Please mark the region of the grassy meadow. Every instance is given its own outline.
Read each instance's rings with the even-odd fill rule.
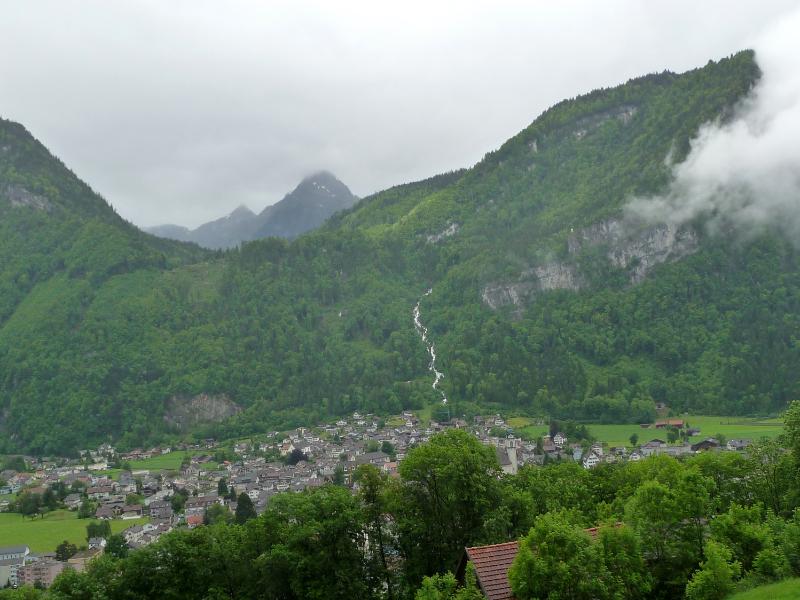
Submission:
[[[694,442],[721,434],[727,439],[742,438],[756,440],[762,437],[776,437],[782,430],[782,421],[778,419],[751,419],[738,417],[704,416],[680,416],[691,428],[700,428],[700,435],[691,437],[690,441]],[[589,431],[595,438],[612,446],[629,445],[631,434],[637,434],[640,444],[654,438],[665,439],[665,431],[652,428],[643,428],[637,424],[587,424]],[[523,417],[509,418],[509,424],[524,437],[533,439],[545,434],[548,429],[546,425],[533,425],[531,420]]]
[[[800,599],[800,578],[792,578],[773,584],[762,586],[730,596],[728,600],[795,600]]]
[[[79,546],[86,544],[86,526],[93,520],[87,519],[78,519],[76,511],[58,510],[48,513],[42,518],[23,518],[19,513],[0,513],[0,546],[26,544],[30,547],[33,552],[53,552],[57,545],[66,540]],[[111,520],[112,533],[117,533],[133,525],[148,522],[147,518],[131,520]]]

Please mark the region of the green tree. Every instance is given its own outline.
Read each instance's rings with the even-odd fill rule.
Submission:
[[[111,535],[111,529],[110,522],[106,520],[101,520],[99,521],[92,522],[86,525],[87,534],[86,537],[87,541],[93,538],[103,538],[108,539]]]
[[[27,516],[32,517],[41,513],[42,502],[40,494],[38,494],[27,492],[23,492],[17,499],[18,510],[24,517]]]
[[[745,572],[750,570],[757,555],[765,548],[773,544],[771,533],[768,527],[763,522],[759,506],[743,507],[734,503],[727,512],[716,516],[710,523],[710,528],[713,539],[730,550],[734,560],[740,564]]]
[[[254,565],[258,594],[268,598],[280,598],[337,599],[368,598],[370,594],[369,574],[361,548],[365,542],[363,515],[358,502],[347,489],[330,484],[313,491],[294,494],[280,494],[275,496],[264,514],[247,525],[248,536],[259,553]]]
[[[334,485],[338,485],[342,486],[345,485],[346,481],[344,469],[341,464],[337,464],[334,470],[334,473],[332,478],[332,482]]]
[[[189,495],[185,490],[177,490],[170,499],[170,502],[173,510],[177,513],[183,511],[186,501]]]
[[[590,537],[581,527],[572,525],[563,513],[548,513],[538,517],[529,534],[520,541],[520,548],[509,572],[509,579],[514,596],[519,600],[545,599],[552,600],[567,598],[578,600],[594,600],[598,598],[610,598],[607,584],[611,577],[603,562],[601,552],[594,546]]]
[[[775,513],[785,515],[790,512],[790,496],[792,489],[792,457],[785,452],[779,440],[763,438],[748,447],[747,468],[748,466],[747,480],[751,496],[761,502]]]
[[[105,552],[111,556],[122,559],[127,557],[129,552],[129,547],[123,535],[121,534],[113,534],[108,537],[105,548]]]
[[[393,457],[396,455],[396,450],[392,443],[387,440],[384,440],[381,445],[381,451],[390,456]]]
[[[633,433],[629,438],[630,445],[633,447],[637,446],[639,438],[639,437],[637,433]]]
[[[385,586],[387,598],[392,599],[395,595],[394,591],[396,586],[387,556],[393,550],[389,544],[390,536],[387,525],[389,513],[388,496],[388,477],[373,465],[360,465],[354,473],[354,480],[358,485],[358,496],[361,503],[369,547],[368,555],[371,559],[368,566],[373,578]]]
[[[414,596],[414,600],[482,600],[486,598],[477,585],[477,578],[474,565],[468,561],[465,573],[465,579],[464,586],[459,587],[456,579],[452,573],[438,574],[423,578],[422,584]]]
[[[233,516],[230,511],[226,506],[216,503],[215,503],[204,512],[204,524],[209,525],[220,523],[229,523],[233,521]]]
[[[499,467],[493,449],[482,444],[472,435],[458,430],[451,430],[432,437],[430,441],[411,450],[399,466],[401,481],[393,496],[392,509],[397,529],[399,548],[405,559],[406,575],[410,584],[417,586],[424,575],[454,569],[464,547],[474,543],[482,537],[484,517],[499,501]]]
[[[771,546],[761,550],[756,556],[753,562],[752,572],[759,581],[764,582],[769,582],[781,580],[791,575],[791,569],[787,558],[780,547]]]
[[[624,526],[606,526],[600,528],[596,543],[600,552],[602,561],[609,574],[607,585],[610,597],[617,599],[626,599],[631,600],[647,597],[652,587],[652,578],[643,557],[642,550],[638,538],[630,527]]]
[[[722,600],[734,591],[735,582],[741,571],[740,563],[732,561],[732,552],[722,544],[709,540],[706,545],[705,552],[705,560],[701,564],[700,570],[696,571],[687,585],[685,593],[687,600]]]
[[[235,517],[234,519],[237,524],[243,524],[249,520],[256,517],[256,511],[251,499],[246,493],[243,492],[238,495],[236,506]]]
[[[218,496],[222,498],[226,497],[228,493],[228,489],[225,478],[220,478],[218,482],[217,487]]]
[[[790,405],[784,415],[784,429],[788,447],[790,450],[794,468],[793,487],[792,485],[793,503],[800,506],[800,400],[794,400]]]
[[[60,561],[65,562],[70,558],[76,554],[78,550],[76,545],[65,540],[57,546],[55,551],[56,559]]]
[[[126,497],[126,504],[131,505],[139,505],[143,504],[144,498],[142,495],[136,494],[128,494]]]
[[[95,515],[97,507],[96,503],[88,499],[84,499],[81,504],[78,510],[78,518],[81,519],[91,518]]]

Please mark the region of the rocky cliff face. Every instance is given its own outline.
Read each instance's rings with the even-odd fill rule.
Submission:
[[[182,431],[187,430],[198,424],[222,421],[240,412],[243,410],[226,395],[216,395],[200,394],[194,397],[174,396],[167,402],[167,411],[163,418],[166,422]]]
[[[522,306],[532,300],[536,294],[543,291],[559,289],[578,290],[585,286],[585,280],[581,276],[575,263],[581,252],[594,247],[603,247],[607,258],[612,266],[626,271],[630,284],[638,284],[657,265],[665,262],[678,260],[695,252],[698,246],[697,236],[693,230],[669,224],[634,227],[616,218],[596,224],[570,235],[567,241],[567,249],[570,258],[565,261],[554,261],[525,270],[520,275],[518,280],[513,282],[496,282],[486,285],[482,292],[482,301],[493,310],[508,305]]]
[[[16,184],[8,184],[2,191],[2,196],[6,197],[12,206],[17,208],[26,207],[36,210],[50,212],[53,207],[49,200],[42,196],[33,193],[24,187]]]

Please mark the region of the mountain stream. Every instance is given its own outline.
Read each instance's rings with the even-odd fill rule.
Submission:
[[[420,336],[427,349],[430,356],[429,371],[433,372],[435,378],[431,387],[441,395],[443,404],[447,405],[447,399],[445,393],[438,387],[441,380],[445,375],[436,369],[436,353],[434,344],[429,340],[427,327],[422,323],[421,318],[420,303],[422,299],[421,297],[413,309],[413,316],[414,326],[417,332]],[[423,298],[432,294],[432,287],[423,296]]]

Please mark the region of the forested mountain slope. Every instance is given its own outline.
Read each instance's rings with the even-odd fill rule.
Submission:
[[[501,406],[560,417],[638,420],[651,417],[653,401],[665,401],[676,409],[746,413],[777,411],[798,394],[797,351],[800,272],[795,248],[775,234],[742,241],[706,234],[701,221],[680,229],[650,224],[630,229],[618,219],[630,197],[661,191],[671,181],[668,160],[682,161],[702,123],[727,116],[760,74],[750,51],[687,73],[651,75],[558,104],[473,168],[393,188],[364,199],[317,230],[291,242],[269,238],[199,262],[193,247],[175,244],[161,249],[123,223],[88,217],[107,208],[86,189],[82,234],[4,236],[3,242],[23,266],[57,246],[65,258],[27,281],[4,276],[0,333],[0,397],[4,407],[0,433],[7,447],[60,452],[111,437],[129,445],[147,442],[181,426],[226,436],[294,422],[310,422],[353,410],[394,412],[436,401],[427,367],[427,354],[413,327],[411,309],[428,288],[420,308],[437,348],[444,389],[457,412]],[[50,212],[16,202],[6,191],[0,207],[18,221],[48,222],[48,233],[60,227]],[[118,243],[125,268],[106,251],[99,265],[83,265],[102,239]],[[181,422],[173,413],[195,406],[199,421],[235,415],[214,426]],[[43,186],[33,191],[52,203],[51,191]],[[6,172],[0,183],[7,191],[11,180]]]

